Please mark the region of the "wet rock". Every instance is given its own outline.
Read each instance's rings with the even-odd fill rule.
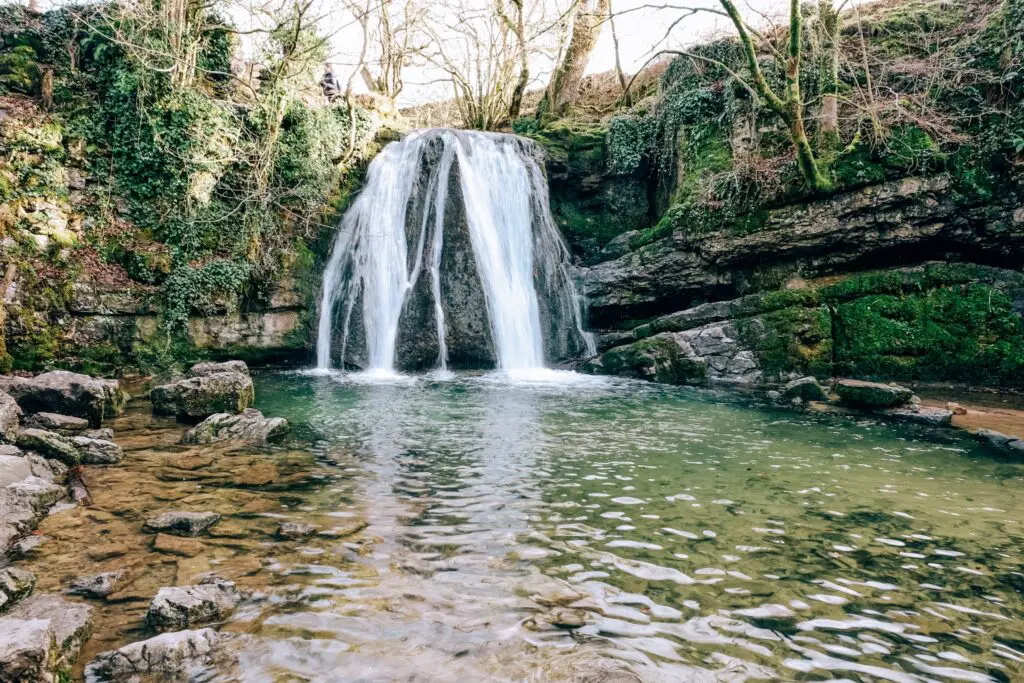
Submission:
[[[955,402],[947,402],[945,406],[947,410],[951,411],[955,416],[961,416],[967,414],[967,410],[959,404]]]
[[[49,537],[42,535],[37,535],[33,534],[21,539],[13,545],[10,551],[11,555],[18,558],[27,558],[32,556],[38,548],[50,541]]]
[[[706,381],[708,370],[706,362],[686,357],[680,345],[669,334],[659,335],[630,344],[614,348],[587,363],[582,369],[592,374],[606,374],[647,380],[669,384],[702,384]]]
[[[125,581],[128,573],[124,570],[118,570],[89,576],[79,577],[72,581],[68,589],[68,594],[94,598],[104,598],[118,590]]]
[[[216,579],[211,579],[207,582],[189,586],[165,587],[160,589],[150,605],[146,615],[147,622],[153,627],[161,630],[180,629],[220,619],[232,610],[239,602],[240,596],[233,582]]]
[[[202,419],[218,413],[236,414],[251,406],[254,399],[254,389],[252,380],[248,373],[229,371],[192,377],[153,388],[150,395],[155,413],[175,416],[182,419]]]
[[[55,679],[54,663],[52,654],[54,650],[54,635],[47,620],[26,620],[6,618],[0,618],[0,683],[22,683],[30,681],[34,683],[52,683]]]
[[[0,613],[7,611],[17,602],[31,593],[35,585],[36,577],[32,572],[16,567],[8,567],[0,571]]]
[[[197,536],[210,527],[220,521],[222,515],[212,512],[169,511],[147,519],[144,525],[150,530],[159,531],[182,536]]]
[[[0,388],[12,396],[26,414],[46,412],[85,418],[94,429],[100,427],[105,415],[115,415],[122,409],[126,401],[117,381],[97,379],[86,375],[60,370],[40,374],[32,378],[0,378]]]
[[[227,440],[236,440],[259,444],[264,444],[288,431],[288,422],[282,418],[266,418],[259,410],[248,408],[238,414],[220,413],[212,415],[196,426],[186,431],[182,439],[183,444],[203,444]]]
[[[985,429],[979,429],[975,434],[976,438],[981,441],[1000,450],[1004,453],[1020,458],[1024,458],[1024,441],[1014,436],[1004,434],[993,430]]]
[[[557,628],[571,629],[580,628],[586,625],[588,620],[588,615],[586,611],[578,609],[564,608],[557,608],[543,614],[538,618],[538,622],[545,623]]]
[[[218,645],[224,638],[208,627],[200,630],[186,630],[162,634],[144,641],[129,644],[117,650],[100,653],[86,668],[86,676],[88,680],[121,681],[135,680],[139,676],[151,676],[163,680],[192,679],[189,674],[212,663]]]
[[[129,551],[129,547],[125,544],[121,542],[113,542],[109,543],[99,544],[86,549],[86,554],[88,558],[94,561],[102,561],[126,555]]]
[[[799,398],[804,401],[826,401],[828,398],[827,392],[822,388],[814,377],[805,377],[788,382],[781,393],[788,398]]]
[[[778,391],[774,390],[768,390],[765,395],[767,399],[773,402],[777,402],[781,401],[782,397],[782,393]]]
[[[277,535],[282,538],[289,539],[303,538],[311,536],[317,533],[320,527],[314,524],[290,522],[286,522],[281,524],[277,531]]]
[[[68,668],[76,660],[82,645],[92,633],[93,608],[83,603],[71,601],[55,594],[36,594],[23,600],[8,613],[6,618],[26,621],[41,621],[47,623],[54,640],[57,663],[58,668]]]
[[[19,422],[22,412],[15,399],[5,392],[0,391],[0,440],[12,443],[16,441],[19,426]]]
[[[175,555],[183,557],[195,557],[203,553],[206,547],[203,543],[193,538],[185,538],[162,533],[158,533],[154,539],[153,548],[158,552]]]
[[[245,375],[249,375],[249,370],[246,363],[240,360],[232,360],[224,362],[204,362],[192,366],[188,373],[189,377],[201,377],[226,372],[240,373]]]
[[[907,404],[913,395],[912,390],[896,385],[889,385],[880,383],[848,379],[844,379],[837,382],[836,391],[844,403],[860,407],[875,408],[889,408]]]
[[[909,422],[913,422],[935,426],[950,426],[954,412],[945,409],[913,405],[909,408],[896,408],[880,410],[876,413],[892,419]]]
[[[18,435],[17,444],[22,449],[35,451],[46,457],[55,459],[71,467],[79,465],[80,459],[80,453],[74,442],[70,438],[45,430],[34,428],[21,429]]]
[[[83,418],[53,413],[41,412],[31,416],[26,422],[26,426],[46,430],[67,436],[81,433],[89,429],[89,422]]]
[[[93,439],[108,441],[114,441],[114,433],[112,428],[101,428],[97,429],[87,430],[80,435],[86,437]]]
[[[105,464],[114,464],[120,462],[124,456],[121,447],[111,441],[96,439],[85,436],[74,436],[70,439],[78,449],[82,463],[98,465]]]

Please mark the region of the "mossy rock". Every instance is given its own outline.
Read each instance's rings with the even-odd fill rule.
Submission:
[[[606,374],[648,380],[665,384],[688,385],[703,384],[707,378],[707,367],[704,361],[688,358],[683,355],[679,346],[670,335],[659,335],[627,345],[615,348],[602,355],[599,360],[599,366],[588,369]]]

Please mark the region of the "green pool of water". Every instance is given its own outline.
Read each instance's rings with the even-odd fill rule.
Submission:
[[[1001,461],[960,434],[922,430],[875,421],[774,410],[734,395],[563,375],[539,383],[466,376],[443,381],[422,377],[380,383],[283,373],[258,378],[258,408],[296,424],[295,436],[337,473],[319,490],[296,493],[295,509],[368,522],[359,539],[309,551],[308,561],[280,564],[273,599],[236,617],[249,623],[234,680],[463,681],[1020,680],[1024,676],[1023,467]]]

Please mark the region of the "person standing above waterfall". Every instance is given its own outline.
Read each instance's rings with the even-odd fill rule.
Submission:
[[[329,102],[332,102],[342,94],[342,90],[341,85],[334,72],[332,64],[328,63],[325,66],[325,72],[320,82],[325,96]]]

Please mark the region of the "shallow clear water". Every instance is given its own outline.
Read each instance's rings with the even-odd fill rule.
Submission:
[[[497,377],[407,378],[383,382],[333,376],[277,375],[259,379],[258,408],[289,419],[332,474],[320,488],[296,493],[292,510],[342,523],[362,517],[369,526],[344,543],[314,544],[275,566],[269,599],[235,613],[233,629],[252,634],[241,647],[239,666],[221,680],[269,681],[774,680],[1019,680],[1024,675],[1023,468],[990,457],[965,438],[863,420],[759,409],[726,394],[555,374],[521,383]]]

